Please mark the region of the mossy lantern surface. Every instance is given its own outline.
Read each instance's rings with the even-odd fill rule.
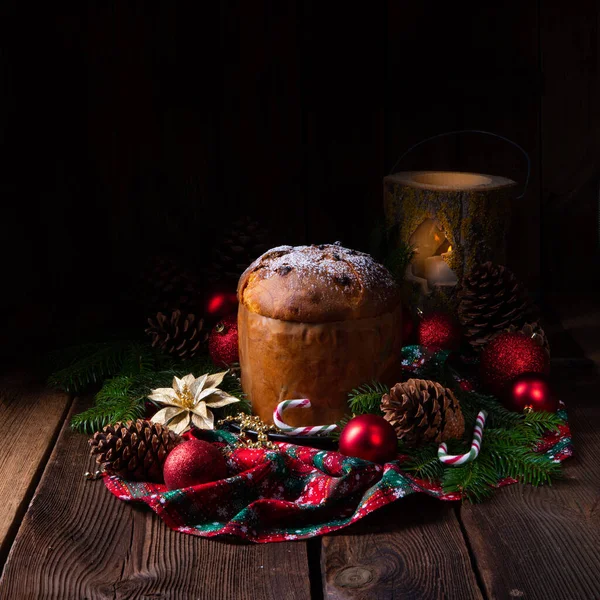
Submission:
[[[384,177],[384,204],[387,227],[395,231],[395,238],[399,241],[413,245],[415,253],[407,273],[407,279],[419,284],[425,294],[429,294],[436,288],[452,288],[479,262],[491,261],[500,264],[505,264],[506,254],[506,242],[510,212],[510,202],[515,192],[516,182],[503,177],[476,173],[441,171],[406,171]]]

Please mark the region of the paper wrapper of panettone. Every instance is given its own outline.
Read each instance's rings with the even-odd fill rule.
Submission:
[[[392,385],[400,378],[401,322],[402,318],[399,291],[390,273],[367,255],[335,245],[280,247],[267,252],[251,265],[242,276],[238,289],[239,306],[238,317],[239,348],[242,385],[252,404],[253,412],[271,424],[274,410],[279,402],[289,399],[309,398],[312,407],[290,409],[285,412],[285,421],[294,426],[328,424],[336,422],[349,412],[347,404],[348,393],[356,386],[375,380]]]

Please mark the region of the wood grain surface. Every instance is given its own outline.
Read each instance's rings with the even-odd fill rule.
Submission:
[[[4,561],[27,507],[29,501],[45,465],[70,404],[70,398],[67,394],[51,391],[39,385],[29,383],[27,376],[21,374],[0,379],[0,437],[4,449],[0,454],[0,524],[0,569]]]
[[[76,399],[67,416],[68,398],[40,390],[27,380],[14,382],[18,389],[10,394],[5,384],[0,407],[0,424],[7,450],[0,455],[0,498],[10,507],[15,481],[30,481],[20,506],[12,509],[19,526],[16,538],[6,537],[5,547],[13,543],[0,582],[0,598],[169,598],[264,599],[461,598],[596,599],[600,588],[600,466],[596,457],[600,449],[600,404],[597,400],[600,376],[593,362],[559,360],[582,355],[566,331],[557,326],[548,328],[553,343],[553,375],[560,397],[567,402],[576,455],[565,463],[565,478],[550,487],[508,486],[480,505],[446,503],[416,494],[372,514],[349,529],[309,542],[257,545],[236,544],[197,538],[171,531],[149,509],[118,501],[98,482],[85,481],[82,473],[93,468],[86,437],[69,430],[70,415],[85,408],[87,402]],[[54,442],[51,428],[64,421],[50,458],[46,458]],[[22,513],[42,470],[43,474],[23,519]],[[33,430],[45,444],[28,441]]]
[[[564,464],[564,479],[549,487],[539,488],[517,485],[502,489],[482,505],[463,505],[461,516],[488,598],[567,599],[580,600],[600,598],[600,465],[597,458],[600,448],[600,404],[598,400],[600,378],[593,369],[577,370],[572,366],[567,369],[554,370],[555,386],[567,404],[576,454]]]
[[[468,551],[455,514],[454,503],[442,503],[435,499],[415,494],[375,513],[341,534],[323,537],[321,559],[325,597],[335,599],[413,599],[417,600],[450,598],[475,599],[482,597],[471,565]]]
[[[74,432],[65,424],[9,556],[0,585],[0,598],[36,599],[41,598],[79,599],[114,598],[164,598],[251,599],[261,598],[310,599],[306,542],[262,545],[240,545],[199,538],[171,531],[149,510],[121,502],[108,492],[101,481],[85,481],[82,474],[92,466],[86,436]],[[78,412],[85,406],[75,400],[73,411]]]

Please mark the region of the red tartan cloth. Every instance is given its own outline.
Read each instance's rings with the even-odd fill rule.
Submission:
[[[104,481],[107,488],[121,500],[145,503],[161,517],[170,528],[181,532],[205,537],[229,536],[259,543],[303,539],[329,533],[354,523],[377,509],[412,493],[423,493],[445,500],[460,500],[460,494],[444,494],[440,485],[417,479],[402,471],[402,457],[383,466],[332,451],[325,451],[279,442],[277,450],[257,449],[233,449],[228,460],[229,478],[170,492],[165,485],[127,481],[117,476],[105,476]],[[572,454],[570,432],[564,411],[559,411],[565,422],[558,433],[545,435],[537,449],[559,462]],[[222,446],[235,443],[235,435],[225,431],[195,431],[191,434]],[[502,480],[497,486],[509,484],[515,480]]]

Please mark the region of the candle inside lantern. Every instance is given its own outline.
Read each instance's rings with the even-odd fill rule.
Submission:
[[[426,258],[424,262],[424,274],[429,286],[445,286],[449,287],[454,286],[458,283],[458,279],[456,275],[444,260],[444,257],[451,253],[452,249],[451,244],[448,248],[447,252]]]

